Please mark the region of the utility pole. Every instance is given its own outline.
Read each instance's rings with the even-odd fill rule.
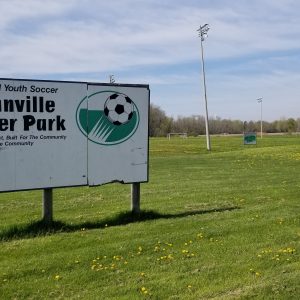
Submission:
[[[211,150],[211,146],[209,130],[208,112],[207,103],[206,83],[205,76],[205,72],[204,57],[203,42],[207,36],[207,33],[209,29],[210,29],[208,24],[204,24],[206,25],[200,26],[198,30],[201,43],[201,53],[202,63],[203,83],[204,90],[205,108],[205,118],[206,134],[207,150],[209,151]]]

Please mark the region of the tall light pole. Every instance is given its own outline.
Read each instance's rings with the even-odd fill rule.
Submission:
[[[262,104],[261,105],[261,140],[262,138],[263,129],[262,120],[262,106],[263,98],[261,97],[257,99],[258,103]]]
[[[205,106],[206,113],[205,116],[206,136],[207,146],[207,150],[211,151],[211,145],[209,131],[208,113],[207,102],[206,84],[205,75],[204,55],[203,46],[203,42],[207,36],[207,33],[209,29],[210,29],[208,24],[204,24],[203,26],[200,26],[198,30],[201,43],[201,53],[202,63],[203,83],[204,90]]]

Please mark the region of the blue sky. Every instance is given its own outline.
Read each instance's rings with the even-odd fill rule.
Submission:
[[[263,119],[270,121],[281,118],[300,117],[300,1],[294,0],[221,0],[167,0],[113,0],[1,0],[0,37],[0,77],[108,82],[110,74],[114,74],[117,83],[146,83],[150,85],[151,93],[151,102],[159,106],[170,116],[204,115],[204,101],[202,83],[200,52],[200,40],[196,31],[201,24],[209,23],[211,29],[204,43],[204,48],[209,116],[245,120],[260,120],[260,106],[255,99],[263,96]]]

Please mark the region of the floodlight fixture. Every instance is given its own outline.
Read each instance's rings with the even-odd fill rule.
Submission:
[[[109,75],[110,83],[113,84],[115,83],[115,79],[114,75]]]
[[[199,27],[199,29],[197,30],[199,33],[199,37],[201,37],[201,41],[204,41],[207,36],[208,36],[208,32],[210,28],[208,24],[206,24],[204,25]]]

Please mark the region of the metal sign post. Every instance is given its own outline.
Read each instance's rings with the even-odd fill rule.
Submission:
[[[43,190],[43,213],[42,217],[44,222],[50,224],[48,223],[52,223],[53,219],[53,192],[52,188],[47,188]]]
[[[140,211],[140,183],[132,183],[131,188],[131,209],[132,213],[139,213]]]

